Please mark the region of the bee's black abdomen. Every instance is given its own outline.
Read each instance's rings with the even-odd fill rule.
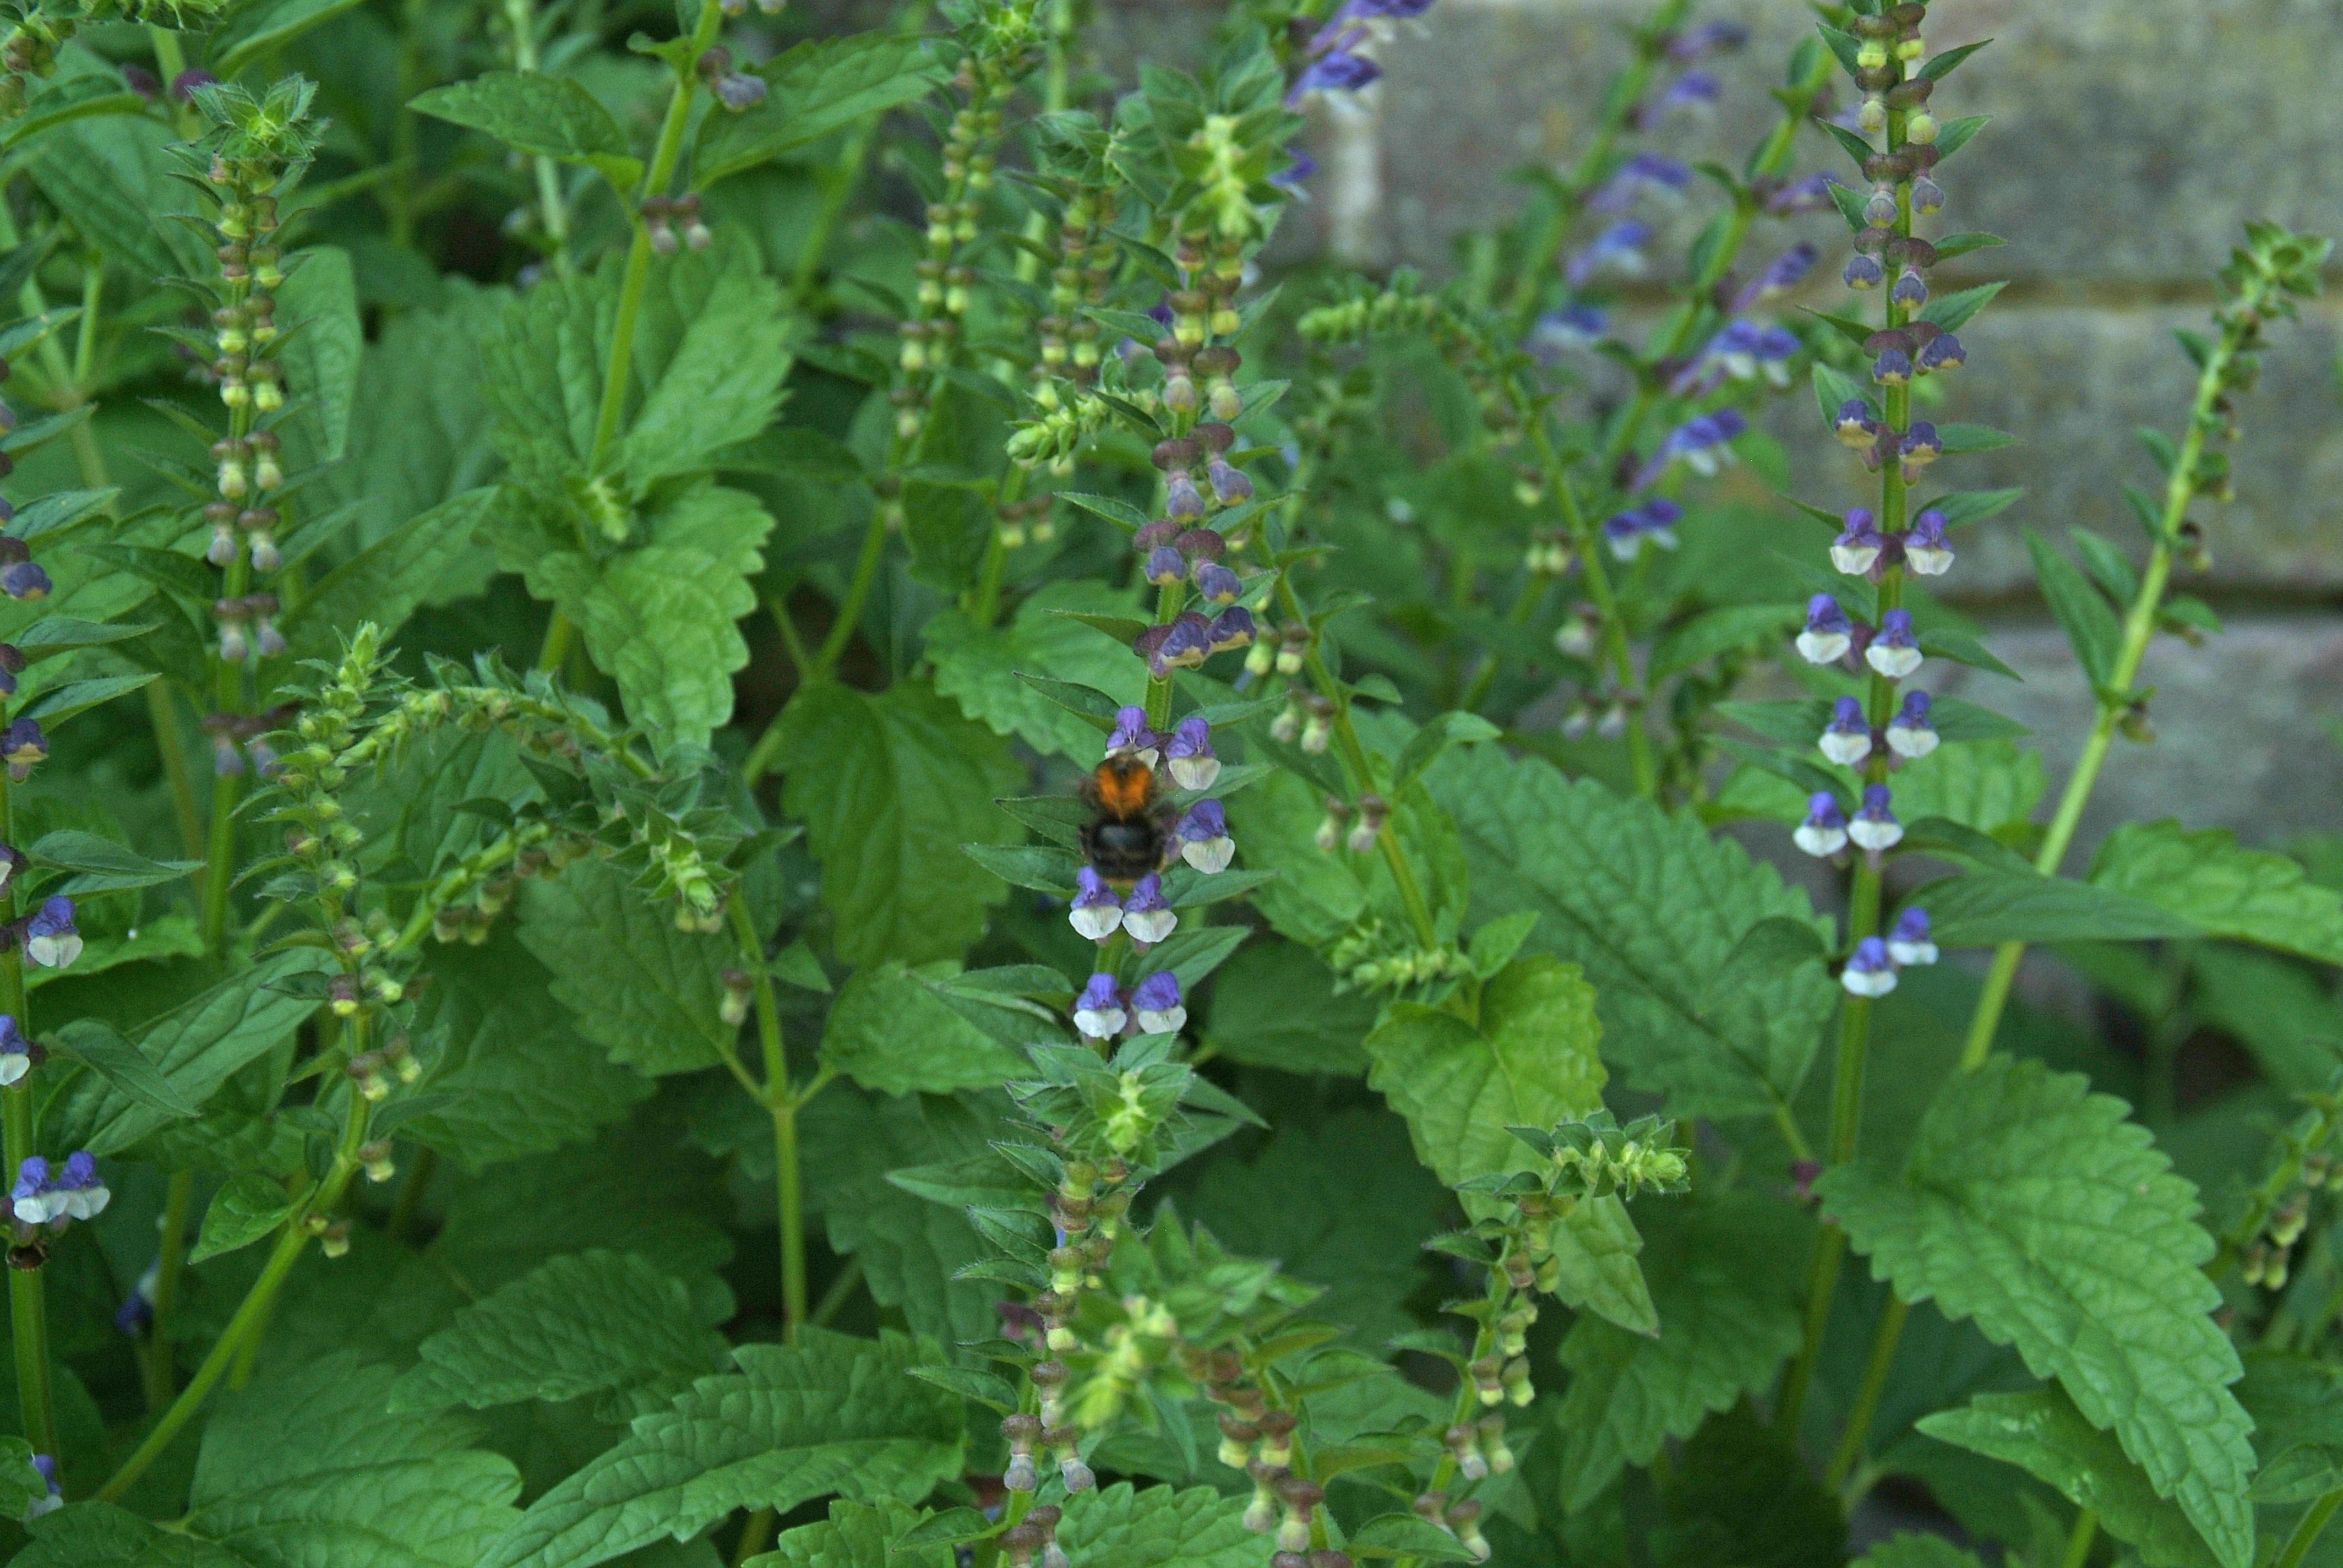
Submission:
[[[1165,833],[1154,821],[1104,819],[1084,825],[1081,844],[1089,861],[1102,876],[1114,880],[1133,879],[1161,868]]]

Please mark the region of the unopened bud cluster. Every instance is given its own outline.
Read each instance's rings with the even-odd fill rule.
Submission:
[[[2309,1225],[2313,1200],[2322,1193],[2343,1193],[2343,1145],[2331,1108],[2314,1122],[2307,1140],[2298,1131],[2287,1136],[2280,1181],[2264,1206],[2262,1219],[2237,1253],[2243,1282],[2247,1285],[2278,1292],[2288,1282],[2293,1252]]]

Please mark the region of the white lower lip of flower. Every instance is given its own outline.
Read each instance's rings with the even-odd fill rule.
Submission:
[[[1221,764],[1215,756],[1172,759],[1167,767],[1176,785],[1182,789],[1202,789],[1210,788],[1218,778],[1221,770]]]
[[[1610,549],[1615,559],[1622,562],[1632,562],[1639,553],[1643,536],[1639,534],[1631,534],[1624,537],[1613,537],[1608,541]]]
[[[1904,832],[1900,824],[1893,821],[1875,821],[1858,817],[1851,822],[1847,831],[1848,836],[1855,844],[1868,850],[1885,850],[1900,841]]]
[[[1120,907],[1112,904],[1101,904],[1092,906],[1076,906],[1070,912],[1070,921],[1078,933],[1091,940],[1103,940],[1124,924],[1124,915]]]
[[[1199,871],[1210,874],[1224,870],[1232,861],[1235,847],[1232,838],[1225,835],[1217,839],[1201,841],[1188,840],[1182,842],[1181,853],[1183,859]]]
[[[1933,752],[1940,743],[1940,738],[1933,729],[1892,725],[1887,731],[1887,740],[1891,749],[1905,757],[1916,759]]]
[[[1878,558],[1879,551],[1876,547],[1847,546],[1834,545],[1830,551],[1834,566],[1841,572],[1853,577],[1866,574]]]
[[[1919,575],[1929,576],[1942,575],[1949,570],[1955,560],[1955,553],[1949,549],[1930,548],[1926,547],[1916,548],[1906,546],[1906,560],[1913,571]]]
[[[1122,926],[1134,941],[1149,944],[1158,943],[1167,939],[1178,923],[1177,913],[1170,910],[1127,912],[1122,915]]]
[[[29,1070],[30,1062],[29,1054],[20,1051],[0,1053],[0,1086],[12,1085],[23,1079]]]
[[[85,1221],[92,1219],[104,1211],[110,1200],[110,1191],[103,1186],[62,1195],[61,1208],[72,1218]]]
[[[33,1224],[45,1223],[52,1216],[51,1200],[44,1194],[31,1197],[13,1199],[13,1211],[17,1220]]]
[[[45,967],[62,968],[70,965],[82,950],[83,944],[79,935],[68,933],[52,937],[35,936],[27,939],[25,945],[25,954],[35,963]]]
[[[1820,739],[1820,749],[1825,757],[1833,762],[1850,767],[1859,763],[1870,754],[1872,748],[1871,739],[1867,732],[1845,733],[1826,730]]]
[[[1840,829],[1802,825],[1794,831],[1794,839],[1799,849],[1815,858],[1825,858],[1836,853],[1847,843],[1847,832]]]
[[[1169,1010],[1161,1011],[1140,1010],[1136,1015],[1140,1032],[1147,1034],[1168,1033],[1176,1032],[1184,1026],[1187,1015],[1184,1006],[1178,1006]]]
[[[1842,972],[1842,984],[1848,992],[1858,997],[1877,998],[1891,992],[1898,981],[1893,970],[1868,971],[1849,968]]]
[[[1847,634],[1806,632],[1796,638],[1796,647],[1799,653],[1807,662],[1818,665],[1827,665],[1837,661],[1845,656],[1852,645]]]
[[[1891,940],[1887,945],[1888,953],[1895,962],[1905,967],[1925,966],[1936,963],[1939,956],[1938,948],[1932,942],[1911,943]]]
[[[1673,550],[1679,548],[1679,539],[1672,528],[1662,528],[1650,530],[1645,536],[1658,548]]]
[[[1094,1039],[1105,1039],[1120,1033],[1126,1020],[1126,1014],[1120,1009],[1096,1010],[1084,1009],[1074,1011],[1073,1020],[1079,1030],[1086,1036]]]
[[[1875,642],[1866,649],[1865,658],[1870,666],[1879,673],[1892,679],[1901,679],[1916,670],[1924,661],[1924,655],[1916,648],[1903,648]]]

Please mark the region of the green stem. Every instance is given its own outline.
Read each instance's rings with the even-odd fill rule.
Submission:
[[[190,1171],[174,1171],[169,1179],[159,1243],[159,1253],[148,1352],[144,1370],[145,1394],[150,1412],[166,1407],[176,1389],[176,1351],[169,1334],[185,1272],[187,1223],[192,1211],[195,1174]]]
[[[12,1330],[24,1433],[38,1452],[57,1453],[45,1331],[45,1282],[42,1271],[8,1268]],[[5,1174],[12,1183],[24,1160],[37,1152],[32,1083],[24,1080],[0,1091],[0,1151],[5,1151]],[[13,945],[0,959],[0,1010],[13,1015],[28,1039],[33,1033],[23,973],[21,949]],[[13,794],[4,773],[0,773],[0,843],[15,839]],[[12,921],[17,913],[15,878],[0,887],[0,922]]]
[[[746,1521],[739,1543],[731,1559],[732,1568],[739,1568],[752,1558],[763,1553],[771,1538],[777,1516],[773,1507],[766,1506],[755,1510]]]
[[[361,1162],[357,1151],[365,1141],[369,1103],[352,1088],[341,1140],[324,1181],[311,1190],[287,1221],[260,1274],[197,1372],[137,1448],[96,1495],[98,1501],[117,1502],[171,1443],[249,1343],[256,1342],[278,1292],[312,1235],[307,1224],[311,1216],[331,1214]],[[362,1010],[349,1021],[350,1054],[365,1050],[368,1018]]]
[[[2271,1568],[2298,1568],[2338,1509],[2343,1509],[2343,1488],[2319,1498],[2303,1516]]]
[[[1348,694],[1324,662],[1314,635],[1307,646],[1305,667],[1320,694],[1334,705],[1331,728],[1346,762],[1356,790],[1366,791],[1375,789],[1375,778],[1367,754],[1349,715]],[[1427,950],[1438,947],[1437,924],[1390,820],[1387,817],[1376,840],[1420,945]],[[1307,619],[1287,573],[1279,572],[1276,588],[1282,610],[1289,620],[1307,625]],[[1168,728],[1168,709],[1165,722],[1150,721],[1158,728]]]
[[[567,203],[562,193],[559,172],[553,157],[539,154],[533,160],[540,208],[556,269],[567,273],[569,264],[567,247],[568,218]],[[541,68],[530,0],[505,0],[505,15],[514,35],[516,67],[522,74],[536,73]]]
[[[844,1308],[864,1279],[864,1271],[860,1256],[848,1258],[845,1265],[813,1308],[808,1321],[813,1327],[827,1327]]]
[[[807,1316],[807,1281],[801,1173],[796,1116],[802,1101],[789,1082],[775,990],[766,962],[765,945],[757,930],[746,896],[734,896],[729,913],[741,960],[750,976],[764,1074],[764,1098],[773,1120],[777,1165],[778,1207],[785,1337],[792,1344],[799,1339]],[[805,1099],[820,1090],[820,1079],[805,1091]]]
[[[2095,1512],[2087,1507],[2081,1511],[2075,1523],[2063,1561],[2063,1568],[2084,1568],[2097,1533],[2098,1520]]]
[[[1511,1285],[1503,1271],[1502,1256],[1497,1266],[1491,1270],[1485,1320],[1479,1326],[1468,1363],[1488,1358],[1495,1343],[1496,1323],[1511,1296]],[[1460,1425],[1475,1419],[1479,1409],[1478,1391],[1469,1372],[1462,1378],[1449,1426]],[[1454,1452],[1444,1447],[1426,1490],[1444,1493],[1454,1480],[1457,1463]],[[1394,1568],[1416,1568],[1419,1559],[1402,1556]]]
[[[425,1146],[418,1150],[401,1185],[385,1229],[386,1239],[401,1242],[411,1231],[436,1173],[437,1156],[436,1151]]]
[[[860,618],[883,558],[890,511],[887,502],[878,503],[866,530],[852,578],[838,608],[838,618],[815,656],[812,667],[804,672],[803,684],[810,685],[830,679],[859,627]]]
[[[1826,1473],[1825,1485],[1834,1493],[1841,1489],[1862,1457],[1871,1426],[1885,1391],[1909,1305],[1891,1293],[1877,1332],[1858,1398],[1841,1442]]]

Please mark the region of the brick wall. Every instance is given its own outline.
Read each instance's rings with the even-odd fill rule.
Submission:
[[[2089,693],[2030,593],[2019,528],[2089,526],[2144,554],[2119,487],[2157,477],[2130,432],[2144,422],[2177,428],[2193,376],[2169,329],[2203,321],[2216,269],[2245,219],[2268,216],[2305,229],[2343,233],[2343,156],[2330,81],[2343,51],[2343,4],[2321,0],[1936,0],[1931,47],[1996,38],[1938,91],[1940,117],[1987,112],[1995,120],[1946,170],[1943,231],[1989,229],[2011,243],[1944,268],[1945,286],[1994,276],[2015,280],[1996,307],[1962,334],[1971,356],[1942,414],[2008,428],[2023,445],[1989,457],[1946,460],[1963,488],[2024,485],[2028,499],[1966,544],[1950,589],[1992,623],[1994,645],[2027,681],[1987,695],[2036,727],[2056,773],[2089,719]],[[2318,732],[2343,705],[2343,407],[2336,393],[2340,297],[2277,335],[2260,390],[2247,407],[2234,505],[2204,510],[2216,560],[2209,577],[2182,584],[2216,603],[2231,629],[2202,650],[2160,642],[2147,666],[2162,740],[2150,750],[2127,746],[2105,778],[2083,841],[2123,817],[2173,814],[2268,841],[2315,827],[2343,827],[2343,750]],[[1386,79],[1354,106],[1328,107],[1312,133],[1323,169],[1283,248],[1330,251],[1365,265],[1445,270],[1456,235],[1507,212],[1517,197],[1509,169],[1572,155],[1625,46],[1620,30],[1646,8],[1623,0],[1436,0],[1421,32],[1383,48]],[[1766,95],[1810,13],[1796,0],[1722,0],[1699,13],[1744,20],[1755,35],[1745,55],[1724,63],[1728,98],[1706,123],[1677,120],[1657,145],[1677,156],[1739,161],[1775,112]],[[1112,63],[1182,55],[1195,15],[1157,2],[1113,9],[1101,51]],[[1785,411],[1805,495],[1851,505],[1860,470],[1820,439],[1804,397]],[[1817,134],[1803,141],[1802,168],[1846,166]],[[1832,266],[1819,274],[1812,303],[1844,301]],[[1817,218],[1813,236],[1843,256],[1844,230]]]

